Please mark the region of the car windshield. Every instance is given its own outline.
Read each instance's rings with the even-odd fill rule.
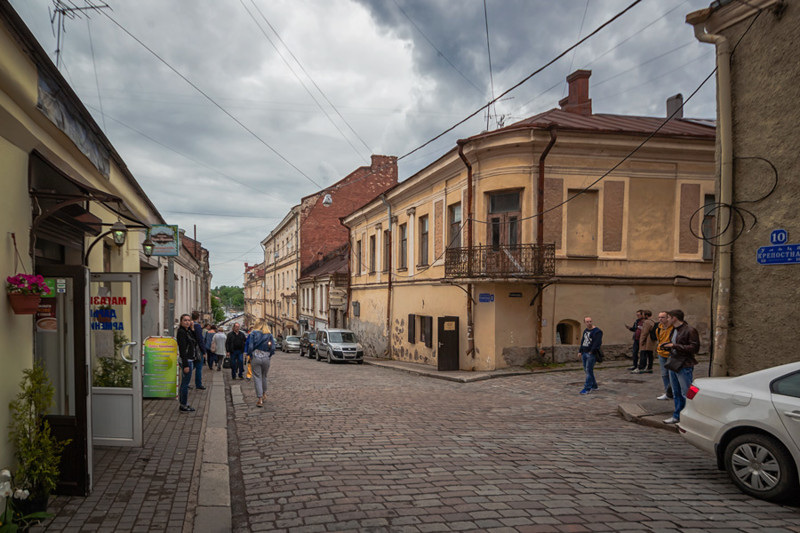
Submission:
[[[344,331],[346,332],[329,332],[329,342],[336,343],[356,343],[357,341],[354,332]]]
[[[295,336],[288,336],[286,339],[286,341],[291,342],[297,342],[299,341],[299,337]]]

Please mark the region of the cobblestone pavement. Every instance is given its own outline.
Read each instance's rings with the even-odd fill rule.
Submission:
[[[91,531],[112,533],[141,531],[164,532],[189,531],[197,498],[197,488],[202,429],[208,391],[190,390],[189,403],[198,410],[194,413],[180,413],[175,399],[151,399],[143,401],[143,447],[137,448],[94,447],[95,480],[92,493],[87,498],[61,496],[51,499],[48,511],[56,516],[42,526],[34,527],[34,532],[42,530],[64,532]]]
[[[330,365],[279,352],[273,359],[267,405],[256,409],[252,383],[231,381],[229,432],[239,451],[231,473],[234,490],[233,531],[487,531],[558,532],[621,531],[800,531],[800,511],[753,499],[741,494],[715,466],[715,460],[684,442],[678,434],[626,422],[616,414],[617,405],[659,394],[659,375],[632,376],[623,369],[598,369],[599,392],[580,397],[583,375],[577,371],[498,378],[463,385],[368,365]]]

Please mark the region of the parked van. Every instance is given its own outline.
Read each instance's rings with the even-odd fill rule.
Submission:
[[[364,350],[353,331],[342,329],[324,329],[317,332],[316,345],[316,360],[326,359],[330,364],[336,361],[355,361],[359,364],[363,363]]]

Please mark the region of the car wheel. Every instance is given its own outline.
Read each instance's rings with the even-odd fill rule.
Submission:
[[[724,457],[724,465],[732,481],[745,493],[758,498],[778,502],[786,500],[797,493],[797,473],[792,459],[785,447],[773,438],[762,434],[745,434],[734,438],[726,447]]]
[[[317,361],[320,361],[321,359],[319,352],[320,351],[316,351],[315,353],[315,357]]]
[[[333,358],[332,360],[332,355],[330,351],[328,351],[327,354],[327,361],[329,364],[333,364],[334,362]]]

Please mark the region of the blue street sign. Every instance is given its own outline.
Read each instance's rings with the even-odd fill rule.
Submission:
[[[780,264],[792,264],[796,263],[800,264],[800,244],[791,244],[779,246],[768,246],[760,247],[757,252],[757,260],[759,264],[771,265]]]
[[[479,302],[484,303],[489,303],[494,302],[494,294],[488,293],[479,293]]]
[[[788,240],[788,234],[786,230],[782,229],[776,229],[771,232],[770,238],[770,242],[774,245],[781,245],[785,244]]]

